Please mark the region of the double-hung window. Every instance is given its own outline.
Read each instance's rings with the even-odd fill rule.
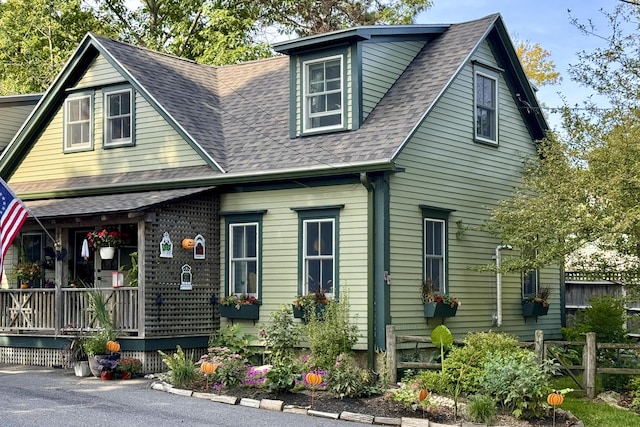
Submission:
[[[423,279],[431,282],[434,291],[442,293],[447,293],[446,289],[448,280],[447,275],[447,229],[449,214],[453,210],[421,205],[423,216]]]
[[[132,143],[132,102],[133,94],[131,89],[126,89],[113,92],[105,92],[105,146],[128,144]]]
[[[75,96],[68,98],[65,102],[64,119],[65,123],[64,136],[64,145],[65,151],[71,151],[89,149],[92,147],[91,139],[92,127],[92,97],[89,95]]]
[[[344,86],[342,56],[337,56],[318,60],[305,62],[303,67],[304,73],[304,100],[303,104],[304,124],[304,131],[337,129],[343,127],[344,113],[343,90]]]
[[[475,74],[475,138],[482,141],[497,144],[498,142],[498,121],[497,88],[497,74],[489,71],[481,70],[477,70]]]
[[[259,234],[260,222],[240,222],[228,224],[228,259],[229,263],[228,267],[229,271],[228,276],[228,294],[243,294],[259,298]]]
[[[523,297],[531,296],[535,296],[537,294],[539,287],[538,272],[537,270],[533,270],[522,275]]]

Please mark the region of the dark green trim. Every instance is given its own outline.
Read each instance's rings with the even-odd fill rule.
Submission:
[[[391,323],[390,306],[390,290],[385,278],[385,272],[391,275],[390,268],[390,197],[389,174],[376,177],[374,183],[374,229],[373,238],[375,239],[374,246],[374,272],[375,344],[377,349],[386,350],[386,342],[385,338],[386,330],[386,326]]]
[[[290,59],[289,64],[289,80],[290,84],[289,99],[289,132],[290,138],[296,138],[300,134],[302,134],[302,129],[301,124],[297,122],[296,117],[297,107],[296,100],[299,98],[298,87],[301,83],[297,79],[297,63],[294,59]]]
[[[220,216],[224,216],[245,215],[263,215],[267,213],[267,209],[263,209],[262,210],[258,210],[236,211],[222,211],[218,212],[219,217]]]
[[[350,129],[355,130],[359,129],[363,121],[362,113],[363,109],[362,90],[362,45],[359,43],[351,47],[351,76],[350,76],[352,100],[352,104],[347,106],[347,110],[351,109],[351,115],[352,121]]]
[[[225,188],[225,193],[237,193],[261,191],[267,191],[293,189],[315,187],[319,187],[359,183],[359,174],[344,175],[315,178],[306,178],[291,180],[272,181],[261,183],[250,183],[246,185],[241,185],[229,186]]]
[[[375,286],[374,273],[374,269],[375,263],[373,257],[375,250],[375,230],[374,226],[375,222],[374,187],[369,180],[370,179],[365,173],[361,177],[362,184],[367,190],[367,241],[366,258],[367,262],[366,266],[367,278],[367,355],[367,361],[369,369],[375,370],[375,356],[377,347],[375,341],[376,334],[375,331],[375,301],[374,290]]]
[[[258,300],[262,302],[262,265],[263,241],[262,237],[263,223],[263,213],[262,212],[248,213],[226,214],[225,218],[225,245],[224,264],[225,268],[224,287],[220,295],[225,297],[229,295],[229,281],[230,277],[229,264],[230,256],[229,254],[230,230],[231,225],[247,223],[258,223],[257,238],[258,249],[257,260],[257,271],[258,279],[256,284],[257,288]]]
[[[302,295],[304,291],[303,262],[303,247],[304,225],[304,220],[313,220],[334,219],[334,245],[335,249],[334,256],[334,299],[339,300],[339,265],[340,239],[339,214],[344,205],[333,205],[335,206],[292,208],[290,210],[298,212],[298,295]]]
[[[430,219],[444,221],[444,243],[445,247],[444,252],[444,289],[445,293],[449,293],[449,235],[450,213],[455,212],[454,209],[436,207],[424,205],[420,205],[422,212],[422,224],[421,228],[422,232],[422,251],[421,255],[422,261],[422,275],[424,278],[425,266],[425,245],[426,243],[425,238],[426,234],[425,227],[425,220]]]
[[[563,264],[559,269],[559,276],[560,274],[559,280],[560,302],[560,310],[561,326],[566,328],[567,324],[566,299],[565,269]]]
[[[344,208],[344,204],[340,204],[338,205],[315,206],[295,207],[291,207],[290,210],[298,212],[309,211],[315,211],[324,212],[328,210],[339,210]],[[322,218],[326,218],[331,216],[322,216]],[[317,216],[312,216],[315,217]]]
[[[429,216],[438,219],[448,219],[450,213],[457,211],[454,209],[437,207],[428,205],[422,205],[422,204],[418,206],[423,212],[423,216]]]

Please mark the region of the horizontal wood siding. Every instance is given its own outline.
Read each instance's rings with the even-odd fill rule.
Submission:
[[[351,315],[358,326],[361,336],[357,349],[366,349],[367,306],[367,190],[360,184],[348,185],[226,194],[221,195],[222,211],[242,212],[266,209],[262,222],[262,304],[260,308],[260,322],[268,321],[270,313],[284,304],[291,304],[298,293],[298,260],[299,256],[298,213],[291,210],[292,207],[315,206],[344,205],[339,214],[339,295],[347,294],[351,305]],[[221,217],[221,237],[220,241],[221,265],[221,289],[225,288],[224,282],[226,265],[225,254],[226,238],[225,219]],[[251,321],[245,321],[246,331],[257,332]],[[229,320],[222,318],[222,325]]]
[[[402,73],[408,65],[415,57],[425,44],[423,41],[408,41],[404,42],[370,43],[363,43],[362,54],[362,89],[363,119],[365,119]]]
[[[100,55],[92,61],[92,62],[76,85],[75,89],[91,87],[102,85],[121,83],[125,83],[126,79],[115,69],[111,65],[104,56]]]
[[[65,178],[172,168],[192,167],[206,164],[201,157],[164,119],[144,98],[140,93],[136,93],[135,102],[135,146],[129,146],[103,149],[103,90],[97,88],[94,92],[94,150],[69,153],[63,153],[63,106],[60,107],[47,127],[36,141],[19,168],[11,178],[12,182],[36,181],[46,179]],[[101,72],[87,73],[95,76],[109,73],[102,69]]]
[[[419,286],[422,275],[422,219],[421,204],[455,210],[449,217],[448,237],[449,293],[462,299],[456,316],[445,321],[458,339],[468,331],[493,330],[517,334],[523,339],[533,339],[534,329],[545,329],[546,336],[558,338],[560,313],[559,274],[558,269],[545,269],[541,274],[541,284],[553,287],[550,312],[547,316],[524,321],[521,308],[521,278],[519,274],[503,274],[503,324],[499,329],[492,325],[492,316],[496,309],[496,274],[488,272],[478,272],[472,267],[494,263],[495,248],[501,242],[477,228],[488,218],[488,209],[510,196],[514,186],[519,183],[524,159],[535,155],[535,148],[511,94],[503,79],[499,83],[499,148],[473,142],[473,69],[470,63],[462,71],[399,156],[397,165],[405,170],[391,178],[391,272],[393,280],[391,291],[391,307],[392,321],[403,334],[425,334],[441,321],[431,318],[428,324],[423,316]],[[488,45],[483,45],[476,58],[490,65],[496,65]],[[515,256],[517,251],[502,251],[502,256]]]

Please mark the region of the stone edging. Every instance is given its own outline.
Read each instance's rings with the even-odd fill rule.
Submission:
[[[382,417],[345,411],[338,413],[323,412],[310,409],[310,407],[304,407],[293,405],[287,405],[284,401],[278,400],[264,399],[260,400],[207,393],[195,392],[191,390],[181,389],[175,388],[170,384],[160,381],[154,381],[150,387],[154,390],[162,391],[183,396],[207,399],[214,402],[251,407],[268,410],[312,416],[323,418],[356,422],[375,425],[410,427],[450,427],[454,426],[463,427],[487,427],[487,425],[463,421],[457,424],[446,424],[436,423],[425,419],[404,417],[400,418]],[[580,421],[576,420],[572,427],[584,427],[584,424]],[[557,413],[563,410],[557,409]]]

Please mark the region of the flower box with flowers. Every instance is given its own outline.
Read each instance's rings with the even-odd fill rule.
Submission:
[[[424,318],[442,317],[455,317],[460,302],[459,299],[446,294],[440,293],[435,291],[430,281],[426,279],[422,281],[422,300],[424,307]]]
[[[294,318],[298,318],[306,322],[310,319],[312,310],[315,312],[316,319],[322,319],[325,308],[329,301],[324,292],[321,290],[316,292],[297,296],[292,305],[292,307]]]
[[[549,306],[548,298],[550,293],[550,288],[545,287],[541,289],[533,295],[525,296],[522,301],[523,317],[534,317],[543,316],[548,314]]]
[[[233,319],[240,319],[259,320],[259,312],[260,302],[256,297],[252,296],[232,294],[226,297],[225,297],[220,300],[220,313],[221,317]]]

